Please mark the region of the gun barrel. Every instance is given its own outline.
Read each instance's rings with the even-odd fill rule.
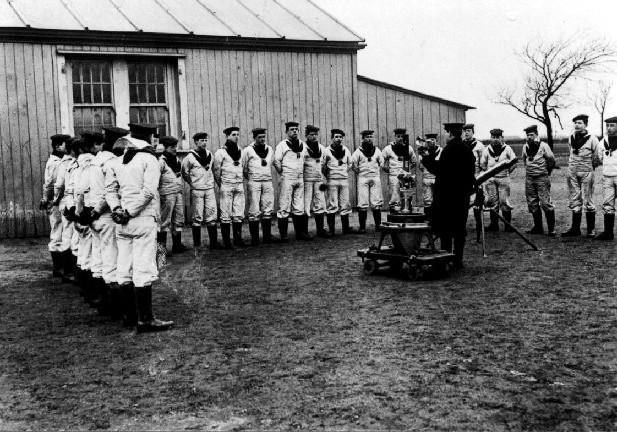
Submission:
[[[491,178],[495,176],[504,170],[509,169],[513,166],[518,162],[518,157],[508,161],[504,161],[500,162],[488,170],[476,176],[476,182],[478,186],[482,184]]]

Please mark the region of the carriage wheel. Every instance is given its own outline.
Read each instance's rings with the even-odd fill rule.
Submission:
[[[378,262],[372,259],[368,259],[364,261],[363,270],[365,275],[368,276],[375,274],[379,267]]]
[[[404,268],[405,272],[408,279],[413,281],[419,279],[421,276],[421,270],[419,266],[415,263],[405,263]]]

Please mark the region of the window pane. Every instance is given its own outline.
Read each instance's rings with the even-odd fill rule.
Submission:
[[[160,84],[156,86],[157,88],[157,98],[156,102],[159,103],[165,103],[166,101],[165,89],[165,85],[164,84]]]
[[[101,103],[102,101],[102,96],[101,92],[102,90],[100,85],[99,84],[95,84],[94,86],[93,84],[93,102],[96,103]]]
[[[153,84],[148,84],[147,87],[147,93],[148,91],[147,98],[147,102],[149,103],[153,103],[157,102],[156,91],[156,86]]]
[[[91,86],[90,84],[84,84],[83,89],[83,103],[92,103],[92,99]]]
[[[110,83],[111,81],[111,76],[110,69],[107,67],[102,67],[102,81],[106,83]]]
[[[164,66],[162,65],[157,65],[156,72],[157,70],[156,78],[156,82],[159,83],[163,83],[165,82],[164,73]]]
[[[103,84],[102,86],[103,94],[103,98],[102,102],[105,103],[110,103],[112,102],[111,91],[111,84]]]
[[[100,62],[85,60],[72,62],[73,101],[76,104],[107,103],[111,103],[111,62],[100,61]],[[105,86],[101,85],[105,82]]]
[[[81,85],[79,84],[73,84],[73,102],[76,103],[80,103],[82,102]]]
[[[81,132],[90,131],[100,132],[103,127],[111,127],[115,125],[115,118],[112,107],[77,107],[73,109],[74,128],[75,136],[78,136]]]
[[[83,63],[82,66],[82,82],[91,82],[91,72],[90,65],[86,63]]]

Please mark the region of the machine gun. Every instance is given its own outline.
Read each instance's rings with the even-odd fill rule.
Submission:
[[[483,172],[476,176],[476,184],[474,190],[476,196],[472,205],[470,206],[477,208],[481,216],[481,233],[482,251],[484,257],[486,257],[485,240],[485,234],[483,217],[485,202],[484,192],[481,186],[486,182],[500,173],[513,167],[518,162],[518,158],[507,161],[503,161],[498,163],[487,171]],[[489,212],[493,214],[508,226],[526,243],[531,246],[533,250],[538,251],[538,247],[526,237],[515,227],[509,222],[504,219],[498,212],[491,208]]]
[[[400,184],[401,207],[398,213],[408,215],[413,213],[412,201],[414,193],[414,188],[416,185],[416,179],[415,175],[411,174],[411,159],[409,155],[409,135],[405,133],[403,140],[405,148],[403,159],[403,167],[404,173],[399,174],[397,177]]]

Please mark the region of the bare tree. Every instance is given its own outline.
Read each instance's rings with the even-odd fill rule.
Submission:
[[[548,145],[553,149],[553,125],[552,121],[556,119],[563,128],[558,110],[568,107],[569,90],[568,85],[574,78],[584,78],[589,73],[599,70],[600,66],[615,58],[617,52],[608,41],[588,38],[576,35],[569,38],[545,42],[529,42],[519,54],[523,63],[528,67],[528,72],[524,78],[523,84],[513,88],[505,87],[498,91],[497,103],[509,106],[528,117],[544,124],[546,128]]]
[[[600,134],[602,134],[604,127],[604,117],[607,104],[610,98],[610,95],[613,83],[609,81],[599,81],[597,84],[596,90],[591,93],[588,97],[589,103],[590,101],[600,116]]]

